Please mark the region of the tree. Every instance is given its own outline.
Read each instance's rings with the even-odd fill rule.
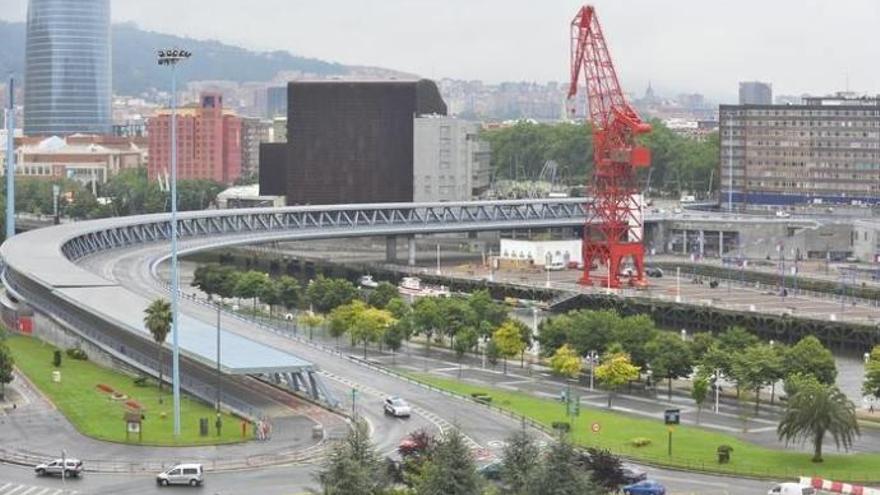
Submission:
[[[313,336],[313,332],[314,328],[319,326],[323,324],[325,320],[324,317],[311,311],[307,311],[300,314],[298,318],[299,323],[305,326],[309,329],[309,339],[312,340]]]
[[[682,340],[680,336],[670,332],[660,332],[646,346],[645,351],[649,359],[655,377],[667,379],[668,389],[668,398],[671,402],[672,380],[689,376],[694,368],[688,343]]]
[[[366,424],[362,422],[357,422],[344,440],[336,443],[333,447],[325,463],[315,476],[321,486],[324,495],[382,495],[385,491],[389,484],[380,459],[369,439],[369,433]]]
[[[537,474],[531,494],[577,495],[599,493],[590,481],[587,472],[578,465],[578,455],[570,443],[566,439],[562,439],[552,444]]]
[[[525,349],[525,344],[522,339],[522,334],[519,327],[511,320],[506,320],[493,334],[493,339],[496,343],[498,347],[500,355],[504,360],[504,372],[506,375],[507,369],[507,359],[516,356]]]
[[[5,398],[5,386],[9,383],[11,383],[14,377],[13,372],[14,361],[9,349],[4,342],[0,342],[0,399]]]
[[[533,437],[529,434],[524,426],[515,432],[508,438],[501,457],[502,464],[501,471],[501,479],[506,487],[505,493],[512,495],[530,495],[530,489],[534,484],[534,479],[539,470],[540,464],[535,461],[540,458],[541,452]]]
[[[692,356],[697,359],[704,355],[711,347],[718,344],[718,340],[709,332],[696,332],[693,336],[689,343]]]
[[[406,336],[404,327],[399,320],[395,320],[395,323],[389,326],[382,336],[382,342],[392,353],[392,358],[393,364],[396,364],[396,360],[395,353],[397,353],[401,347],[403,341]]]
[[[428,462],[424,468],[421,476],[417,483],[415,492],[419,495],[480,495],[482,487],[471,452],[465,441],[464,436],[456,429],[452,429],[435,446]]]
[[[329,315],[329,329],[331,336],[336,339],[336,346],[339,346],[338,338],[350,331],[358,320],[360,316],[367,308],[366,304],[359,300],[354,300],[349,303],[338,306],[331,311]],[[356,340],[352,338],[353,343]]]
[[[253,299],[253,309],[256,314],[256,307],[257,299],[263,290],[269,279],[267,274],[262,272],[252,270],[244,273],[239,277],[235,284],[233,291],[236,298]]]
[[[633,364],[644,367],[651,359],[646,349],[646,345],[653,340],[658,333],[656,326],[651,318],[646,315],[636,315],[620,319],[612,330],[612,340],[621,344],[623,348],[630,356]]]
[[[778,437],[788,443],[798,441],[812,441],[814,449],[813,462],[822,462],[822,450],[824,437],[829,432],[838,449],[842,446],[848,450],[852,445],[855,437],[860,434],[854,404],[835,386],[821,383],[815,377],[805,379],[799,386],[795,394],[788,398],[785,411],[777,429]]]
[[[862,389],[864,394],[872,397],[875,399],[880,399],[880,345],[873,347],[868,360],[865,366],[865,378]]]
[[[157,346],[158,362],[159,386],[160,392],[162,388],[163,376],[162,345],[165,341],[171,329],[172,321],[171,305],[166,299],[156,299],[145,309],[144,324],[152,336]]]
[[[218,292],[220,280],[219,275],[218,266],[213,264],[202,264],[195,269],[191,286],[196,287],[206,294],[210,300],[212,296]]]
[[[755,415],[759,413],[760,392],[763,387],[778,380],[782,377],[782,363],[780,354],[768,344],[758,344],[749,347],[744,351],[733,356],[733,375],[738,384],[755,391]]]
[[[551,369],[555,374],[571,379],[577,378],[581,371],[582,367],[582,359],[571,346],[565,344],[557,349],[549,362]]]
[[[301,300],[302,292],[299,282],[294,278],[287,275],[283,275],[277,279],[278,303],[282,305],[288,311],[298,306]]]
[[[242,272],[237,271],[234,267],[228,266],[219,266],[216,271],[216,275],[218,278],[218,282],[216,292],[220,297],[227,298],[235,297],[235,289],[239,279],[242,275]]]
[[[443,325],[441,313],[436,299],[425,297],[416,300],[412,307],[412,313],[413,330],[418,333],[422,334],[425,338],[425,354],[429,354],[432,339],[435,331]]]
[[[623,465],[619,457],[612,454],[609,450],[594,448],[589,448],[586,466],[590,469],[591,473],[590,477],[592,482],[606,493],[617,492],[621,486],[627,484],[626,477],[623,470]]]
[[[280,287],[277,281],[267,276],[264,283],[260,288],[257,296],[261,302],[269,306],[270,319],[273,315],[273,307],[281,303],[281,296]]]
[[[479,339],[477,332],[472,328],[466,328],[459,331],[456,335],[454,341],[453,346],[459,366],[458,374],[461,379],[462,367],[462,360],[465,354],[476,346]]]
[[[369,342],[380,342],[384,333],[396,321],[389,311],[372,307],[367,307],[356,313],[350,322],[349,332],[353,341],[360,341],[363,345],[364,359],[367,359],[367,346]]]
[[[788,349],[784,357],[784,375],[786,376],[797,373],[812,374],[822,383],[831,384],[835,383],[837,372],[835,361],[832,353],[814,336],[806,336]]]
[[[612,399],[614,392],[627,383],[639,377],[639,367],[631,364],[629,356],[624,353],[606,353],[601,364],[595,370],[596,378],[609,389],[608,404],[609,409],[612,405]]]
[[[703,404],[707,398],[710,386],[708,378],[702,374],[698,374],[693,380],[691,390],[691,396],[698,408],[697,415],[697,423],[699,424]]]
[[[729,328],[718,336],[718,340],[719,348],[732,354],[742,351],[749,347],[759,343],[759,339],[754,335],[749,333],[748,331],[741,327],[734,326]]]
[[[485,323],[482,327],[489,328],[496,328],[502,324],[507,317],[508,312],[506,308],[493,299],[487,289],[481,289],[472,293],[466,302],[470,306],[474,320],[471,325],[479,330],[481,323]],[[488,334],[480,336],[488,336]]]
[[[367,298],[368,304],[380,309],[385,309],[388,304],[392,299],[399,298],[400,295],[397,287],[389,282],[381,281],[375,288],[371,290]]]
[[[498,360],[501,354],[498,346],[494,339],[489,339],[485,346],[485,351],[486,357],[488,361],[493,367],[497,365]]]
[[[347,280],[334,278],[327,278],[320,276],[310,282],[306,291],[308,298],[316,311],[323,313],[327,313],[339,306],[349,303],[357,298],[357,290],[353,284]]]
[[[437,327],[442,329],[444,335],[450,339],[450,343],[459,331],[473,326],[477,319],[467,300],[460,297],[438,298],[437,303],[440,321],[443,323]]]

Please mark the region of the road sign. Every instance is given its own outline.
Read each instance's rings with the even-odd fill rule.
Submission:
[[[675,425],[680,424],[680,409],[667,409],[664,414],[664,418],[665,424],[670,425]]]
[[[591,424],[591,431],[594,433],[598,433],[601,431],[601,427],[600,423],[596,422],[595,422]]]

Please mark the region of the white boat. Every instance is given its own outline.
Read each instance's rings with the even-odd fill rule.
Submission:
[[[444,286],[440,286],[424,285],[418,277],[404,277],[399,284],[398,289],[399,293],[403,296],[407,296],[412,298],[419,297],[449,297],[450,291]]]
[[[371,275],[365,275],[359,278],[359,283],[362,287],[371,288],[376,288],[379,284],[375,281],[373,279]]]

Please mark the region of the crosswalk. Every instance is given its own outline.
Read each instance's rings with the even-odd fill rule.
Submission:
[[[68,490],[62,488],[52,487],[37,486],[14,483],[0,481],[0,495],[74,495],[78,494],[78,491]]]

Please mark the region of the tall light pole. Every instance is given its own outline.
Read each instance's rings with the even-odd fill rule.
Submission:
[[[6,217],[5,234],[7,240],[15,235],[14,181],[15,171],[14,134],[15,127],[14,122],[15,113],[14,100],[14,78],[10,76],[7,88],[8,96],[8,107],[6,115],[7,140],[6,147]]]
[[[171,299],[172,313],[172,344],[173,348],[172,371],[173,405],[174,427],[173,432],[175,437],[180,436],[180,395],[178,323],[179,317],[179,297],[178,288],[179,282],[177,236],[177,175],[176,108],[177,104],[176,81],[176,68],[178,63],[188,59],[192,54],[187,50],[176,49],[158,50],[158,65],[169,66],[171,70],[171,182],[170,190],[171,198],[171,269],[172,291]]]

